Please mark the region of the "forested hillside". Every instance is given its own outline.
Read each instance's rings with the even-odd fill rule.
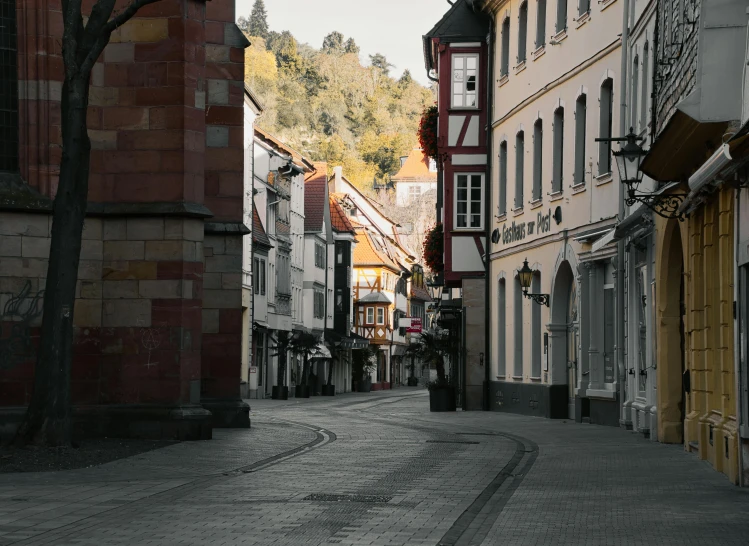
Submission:
[[[400,155],[406,155],[417,143],[416,132],[423,107],[434,102],[433,92],[413,80],[407,70],[397,78],[390,73],[391,66],[382,54],[369,55],[369,66],[362,66],[356,41],[336,31],[327,35],[319,49],[307,44],[298,43],[290,32],[269,30],[263,0],[256,0],[250,18],[240,17],[237,23],[253,43],[246,51],[246,81],[266,109],[257,122],[261,127],[272,132],[312,159],[343,166],[345,175],[360,187],[368,188],[375,177],[379,179],[398,170]]]

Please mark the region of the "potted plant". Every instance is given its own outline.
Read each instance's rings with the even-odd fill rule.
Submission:
[[[443,256],[444,238],[443,223],[437,223],[426,233],[423,245],[423,251],[424,263],[433,273],[438,274],[444,270]]]
[[[417,357],[421,357],[420,350],[420,343],[411,343],[406,350],[406,355],[410,357],[410,374],[407,380],[407,386],[418,386],[418,379],[415,375],[415,360]]]
[[[289,349],[294,355],[302,356],[303,360],[303,364],[301,381],[295,388],[295,396],[298,398],[309,398],[310,394],[310,390],[308,382],[310,373],[310,369],[309,358],[311,354],[315,352],[319,342],[318,337],[313,334],[306,332],[298,332],[292,338],[289,343]]]
[[[288,333],[282,330],[278,335],[276,349],[276,353],[272,356],[278,356],[279,360],[277,384],[272,387],[272,399],[288,400],[289,387],[284,385],[287,358],[287,354],[289,347]]]
[[[420,146],[425,154],[436,161],[438,158],[438,121],[439,113],[436,104],[427,107],[423,110],[417,134]]]
[[[371,374],[376,368],[377,346],[369,345],[365,348],[352,351],[352,370],[357,392],[370,392],[372,387]]]
[[[423,359],[430,367],[434,364],[437,374],[436,380],[428,382],[427,386],[429,391],[430,405],[430,412],[456,411],[456,395],[455,387],[448,379],[445,372],[445,357],[455,354],[457,348],[454,338],[448,334],[447,336],[438,336],[429,332],[422,332],[419,342],[419,352]]]
[[[321,396],[335,396],[335,386],[332,382],[333,375],[334,371],[334,363],[337,358],[340,358],[340,352],[336,350],[335,346],[332,343],[329,348],[331,355],[328,367],[328,371],[326,383],[321,386]]]

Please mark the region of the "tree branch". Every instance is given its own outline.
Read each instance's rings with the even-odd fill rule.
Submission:
[[[82,24],[81,5],[81,0],[63,0],[63,17],[64,29],[62,42],[63,48],[63,55],[66,77],[71,80],[78,67],[76,60],[76,54],[78,47],[79,28]]]

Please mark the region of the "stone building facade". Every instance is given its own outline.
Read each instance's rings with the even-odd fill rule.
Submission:
[[[88,121],[92,147],[89,198],[74,317],[75,328],[72,394],[77,424],[92,433],[191,439],[210,437],[212,426],[249,426],[249,407],[240,400],[242,237],[250,231],[243,224],[243,100],[244,48],[249,44],[235,24],[235,0],[165,0],[143,7],[135,18],[117,30],[92,72]],[[63,31],[60,2],[42,0],[38,2],[4,2],[4,13],[16,13],[3,22],[15,28],[16,66],[4,67],[3,97],[17,89],[16,114],[17,147],[5,150],[0,170],[0,296],[3,300],[3,347],[11,347],[19,336],[24,348],[6,351],[0,370],[0,411],[9,434],[20,416],[31,395],[34,364],[51,231],[51,213],[61,155],[60,110],[63,70],[59,38]]]

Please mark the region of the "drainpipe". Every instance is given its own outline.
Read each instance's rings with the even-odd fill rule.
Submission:
[[[483,365],[485,369],[483,409],[488,412],[491,408],[490,400],[491,362],[491,300],[491,265],[490,261],[491,239],[491,225],[492,180],[493,130],[492,132],[494,76],[494,41],[495,21],[494,12],[490,12],[491,21],[488,38],[488,66],[487,89],[487,152],[489,156],[487,163],[485,201],[485,217],[486,221],[485,244],[485,354]]]
[[[624,425],[622,409],[626,398],[626,378],[624,356],[625,324],[624,307],[625,248],[624,240],[620,239],[617,243],[616,308],[619,319],[617,324],[616,341],[616,353],[619,375],[620,424]],[[620,85],[620,129],[627,133],[627,83],[630,0],[623,0],[623,20],[621,54]],[[624,186],[620,181],[619,185],[618,214],[618,222],[623,221],[626,213],[624,201],[625,197]]]
[[[742,446],[743,440],[743,431],[747,425],[744,419],[743,409],[746,402],[742,393],[742,388],[746,377],[742,370],[741,353],[742,349],[738,333],[740,328],[747,328],[742,323],[741,309],[738,303],[740,299],[739,287],[740,281],[738,264],[739,248],[739,229],[741,225],[741,188],[735,191],[734,220],[734,251],[733,276],[734,280],[733,288],[734,322],[734,366],[735,372],[736,412],[739,425],[737,437],[738,465],[738,472],[739,486],[746,486],[744,475]]]

